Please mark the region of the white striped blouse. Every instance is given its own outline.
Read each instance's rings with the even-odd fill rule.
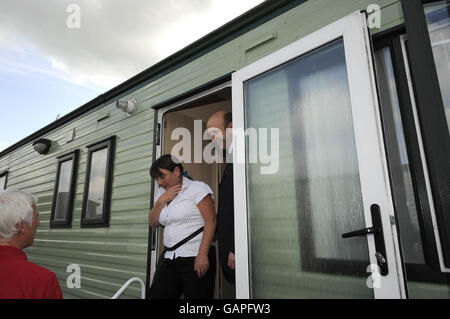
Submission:
[[[169,205],[166,204],[161,211],[159,222],[164,227],[164,247],[172,247],[179,242],[203,226],[205,222],[197,205],[203,198],[209,194],[213,197],[213,193],[210,187],[202,181],[193,181],[183,176],[182,185],[182,189],[178,195],[171,201]],[[193,257],[197,256],[203,235],[202,232],[175,250],[165,252],[165,258],[172,259],[179,257]],[[166,191],[163,187],[159,187],[157,196],[155,201]]]

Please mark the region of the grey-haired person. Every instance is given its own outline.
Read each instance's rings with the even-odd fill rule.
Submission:
[[[37,228],[40,224],[38,212],[35,199],[31,194],[21,191],[8,190],[0,192],[0,299],[62,299],[62,294],[61,289],[55,274],[51,271],[39,265],[29,262],[23,249],[32,245],[36,236]]]

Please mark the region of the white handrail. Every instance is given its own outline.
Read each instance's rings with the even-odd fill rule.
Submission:
[[[114,294],[114,296],[110,299],[118,299],[118,297],[122,294],[125,289],[127,289],[130,284],[136,281],[140,283],[141,287],[141,299],[145,299],[145,283],[141,279],[137,277],[134,277],[130,279]]]

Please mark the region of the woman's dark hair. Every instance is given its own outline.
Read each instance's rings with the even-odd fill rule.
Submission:
[[[184,172],[183,170],[183,166],[180,161],[171,155],[169,153],[158,158],[152,165],[150,169],[150,173],[151,177],[156,178],[157,178],[163,174],[160,170],[161,169],[165,169],[171,171],[169,172],[174,172],[176,166],[177,167],[178,167],[180,171],[180,176],[182,176]]]

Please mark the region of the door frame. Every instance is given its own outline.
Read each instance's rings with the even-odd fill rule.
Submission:
[[[435,63],[424,9],[424,5],[440,2],[439,0],[401,0],[405,21],[405,27],[408,39],[408,55],[411,66],[410,70],[414,85],[414,97],[426,153],[425,158],[427,163],[430,183],[442,249],[444,264],[442,268],[446,272],[450,267],[450,195],[450,165],[450,136],[444,109],[444,105]]]
[[[222,77],[186,93],[164,102],[153,107],[155,109],[154,118],[154,126],[153,155],[152,162],[162,155],[161,153],[164,146],[163,143],[163,133],[164,135],[163,119],[167,112],[179,108],[220,91],[228,87],[231,87],[231,82],[228,74],[227,76]],[[151,285],[154,275],[157,261],[160,253],[159,248],[159,241],[160,241],[158,228],[154,228],[150,227],[149,235],[147,275],[147,292]],[[152,178],[151,184],[150,209],[152,209],[154,204],[154,199],[156,195],[155,189],[157,189],[157,182]]]
[[[439,231],[439,225],[434,200],[433,202],[432,190],[428,165],[426,160],[424,143],[423,140],[423,135],[420,129],[419,118],[413,81],[411,74],[411,69],[409,65],[406,42],[408,38],[407,34],[402,34],[399,38],[401,52],[403,60],[403,66],[405,71],[409,95],[409,101],[411,104],[411,109],[413,114],[421,163],[422,163],[422,167],[426,191],[429,202],[429,209],[430,211],[429,216],[431,220],[434,238],[429,238],[429,241],[433,243],[429,248],[424,246],[424,249],[431,249],[437,253],[439,269],[442,273],[450,273],[450,268],[445,265],[445,255],[446,251],[444,248]],[[436,265],[431,265],[436,267]]]
[[[351,101],[352,111],[355,132],[364,132],[364,136],[355,133],[356,144],[366,222],[367,227],[371,227],[370,206],[374,202],[381,207],[383,228],[389,272],[386,276],[380,276],[381,287],[374,289],[375,298],[405,298],[406,294],[403,277],[403,265],[400,253],[396,225],[392,223],[394,215],[391,193],[378,104],[371,45],[367,27],[366,14],[359,12],[355,12],[310,34],[247,66],[232,74],[233,138],[235,215],[236,265],[236,298],[251,298],[251,290],[248,215],[247,177],[245,159],[245,135],[244,82],[335,40],[343,37]],[[375,245],[373,236],[367,236],[371,264],[377,264],[375,256]],[[364,119],[367,121],[359,121],[354,119]],[[370,145],[379,145],[378,149]]]

